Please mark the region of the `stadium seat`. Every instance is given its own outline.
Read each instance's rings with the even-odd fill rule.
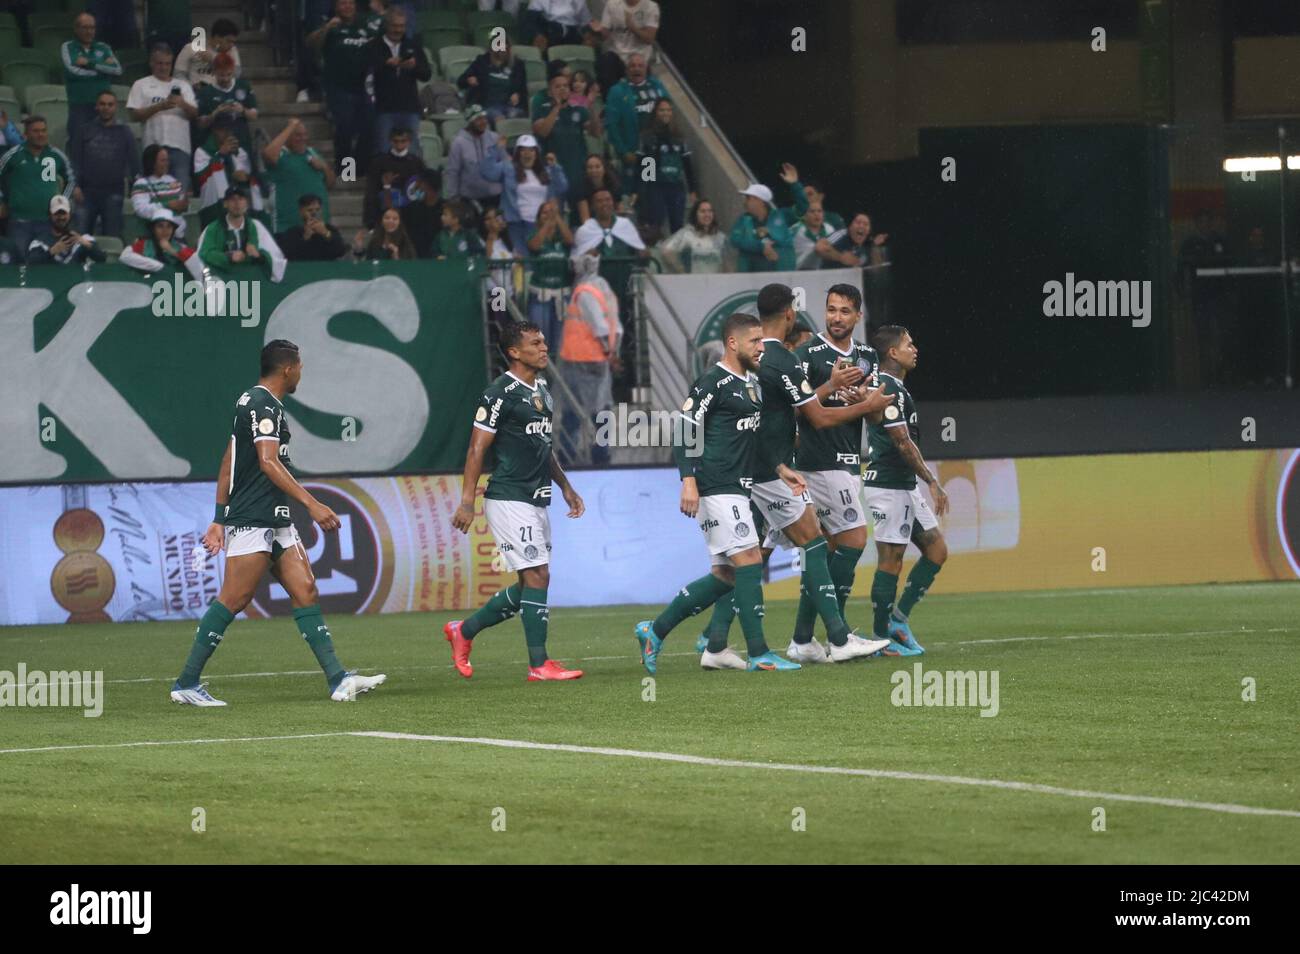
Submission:
[[[119,104],[119,114],[124,107],[130,92],[130,85],[124,85],[112,84],[111,88],[118,100]]]
[[[513,141],[517,136],[532,132],[532,120],[525,118],[517,118],[513,119],[501,118],[496,121],[496,130],[498,134],[504,136]]]
[[[448,82],[455,84],[460,76],[467,70],[472,63],[474,59],[465,58],[449,60],[446,65],[448,71],[445,75]]]
[[[73,38],[70,24],[65,24],[57,26],[50,26],[32,27],[33,47],[39,50],[47,50],[53,52],[56,58],[64,42]]]
[[[440,158],[443,154],[443,143],[439,135],[435,132],[427,132],[422,130],[419,134],[419,142],[422,156],[427,166],[433,159]]]
[[[530,99],[534,94],[547,88],[547,81],[544,79],[534,80],[530,79],[527,83],[527,90]]]
[[[515,16],[503,11],[493,10],[484,11],[480,10],[473,10],[468,13],[467,24],[471,31],[475,31],[485,27],[501,26],[510,32],[514,31],[518,22]]]
[[[443,76],[453,82],[473,59],[485,52],[483,48],[476,46],[460,45],[442,47],[437,51]],[[464,65],[454,72],[450,71],[453,63],[463,61]]]
[[[96,245],[108,255],[108,264],[116,263],[124,247],[124,243],[122,239],[115,236],[103,236],[97,235],[93,237]]]
[[[583,68],[589,72],[594,71],[595,63],[595,51],[590,47],[579,44],[561,44],[550,47],[547,53],[548,61],[561,60],[568,64],[572,69]],[[585,63],[585,66],[579,67],[580,62]]]
[[[22,48],[21,34],[14,23],[10,19],[9,21],[0,22],[0,55],[12,55]]]
[[[13,87],[20,101],[26,103],[26,87],[48,84],[49,78],[49,66],[45,62],[26,59],[15,59],[4,63],[0,70],[0,77],[6,85]]]
[[[148,55],[144,50],[132,49],[119,50],[115,52],[123,68],[122,78],[128,82],[132,82],[148,74]]]
[[[67,96],[65,86],[50,84],[30,84],[25,89],[24,100],[30,112],[35,112],[38,103],[58,103],[67,104]]]
[[[448,30],[463,31],[463,22],[460,14],[450,10],[419,10],[417,14],[417,27],[420,32],[439,30]]]
[[[37,31],[48,28],[60,30],[65,35],[64,39],[73,39],[71,17],[65,12],[55,12],[46,10],[46,12],[34,12],[28,14],[29,27],[35,35]]]
[[[603,157],[606,155],[606,143],[604,138],[587,134],[585,138],[589,155],[597,155]]]
[[[521,45],[514,47],[513,52],[515,57],[525,62],[544,62],[541,52],[535,47],[530,45]]]
[[[441,125],[441,137],[444,142],[449,144],[453,138],[466,124],[463,116],[455,116],[442,120]]]
[[[525,68],[526,82],[540,82],[545,84],[546,80],[546,63],[539,57],[535,59],[526,59],[521,57]],[[537,53],[536,48],[530,46],[528,47],[517,47],[516,50],[520,50],[527,49]]]
[[[425,31],[420,34],[421,40],[426,47],[436,53],[445,48],[464,45],[467,37],[462,31],[458,30],[437,30]],[[437,60],[431,58],[431,62],[437,65]]]

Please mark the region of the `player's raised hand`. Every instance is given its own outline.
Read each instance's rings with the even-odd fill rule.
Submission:
[[[829,379],[833,393],[842,389],[855,386],[865,380],[865,372],[854,364],[847,363],[844,359],[840,359],[832,371]]]
[[[472,525],[474,514],[474,509],[472,505],[463,503],[457,507],[452,519],[452,526],[463,533],[468,533]]]
[[[805,481],[800,474],[787,466],[783,464],[778,467],[777,472],[780,478],[791,490],[795,495],[801,495],[806,492],[807,486]]]
[[[201,542],[206,551],[211,555],[215,555],[220,552],[224,541],[224,527],[220,524],[213,522],[209,526],[201,538]]]
[[[949,498],[937,479],[933,479],[928,485],[935,504],[935,509],[937,516],[942,517],[946,515],[949,510],[950,505]]]
[[[571,518],[576,518],[581,516],[585,511],[585,505],[580,495],[571,486],[563,492],[563,498],[570,508],[567,516]]]
[[[338,529],[341,525],[338,517],[332,509],[318,501],[314,501],[308,506],[308,511],[311,518],[324,531],[330,531]]]
[[[683,479],[680,506],[680,511],[685,515],[692,518],[696,518],[699,507],[699,495],[696,480],[692,477]]]

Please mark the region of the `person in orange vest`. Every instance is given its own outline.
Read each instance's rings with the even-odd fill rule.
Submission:
[[[573,394],[579,409],[589,418],[612,407],[612,376],[619,363],[618,351],[623,331],[619,316],[619,303],[612,287],[599,273],[600,258],[597,254],[585,253],[572,257],[576,284],[566,310],[565,330],[560,351],[562,379]],[[577,410],[569,407],[563,415],[563,429],[566,434],[573,434],[580,425]],[[590,463],[596,467],[609,463],[609,448],[593,443]]]

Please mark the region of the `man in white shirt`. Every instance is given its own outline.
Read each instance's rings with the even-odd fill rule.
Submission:
[[[242,64],[236,42],[239,30],[237,25],[231,20],[223,18],[215,21],[208,33],[206,49],[196,50],[193,42],[183,45],[176,58],[174,68],[175,75],[188,81],[192,87],[216,82],[215,58],[222,53],[228,53],[235,62],[235,79],[242,74]]]
[[[173,55],[165,43],[153,46],[150,57],[151,75],[138,80],[132,85],[127,104],[132,120],[143,123],[142,149],[156,143],[166,149],[170,158],[170,173],[180,181],[188,195],[192,186],[192,149],[190,137],[190,122],[198,115],[197,101],[190,83],[172,76]]]
[[[533,34],[532,43],[543,51],[550,46],[561,44],[577,44],[581,42],[582,30],[586,28],[596,29],[598,24],[591,15],[587,0],[532,0],[520,18],[526,35]]]
[[[653,62],[654,45],[660,22],[660,6],[655,0],[608,0],[599,23],[593,26],[604,39],[606,51],[613,51],[626,63],[631,55],[639,54],[645,57],[647,64]]]

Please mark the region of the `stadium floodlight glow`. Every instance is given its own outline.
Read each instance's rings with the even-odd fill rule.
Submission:
[[[1223,171],[1231,173],[1269,171],[1279,171],[1281,167],[1279,155],[1271,156],[1254,156],[1225,158],[1223,162]],[[1288,155],[1287,160],[1287,169],[1292,170],[1300,169],[1300,155]]]

